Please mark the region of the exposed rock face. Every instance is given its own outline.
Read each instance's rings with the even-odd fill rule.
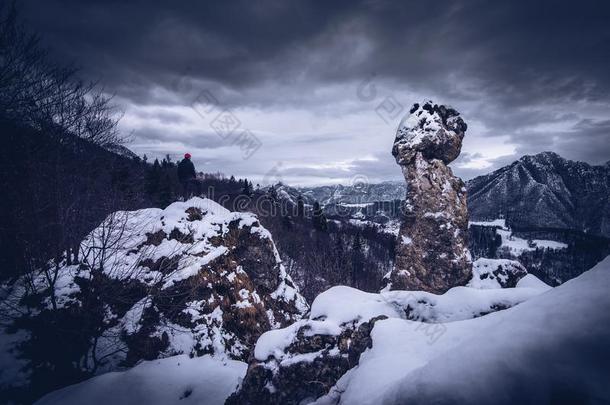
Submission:
[[[372,345],[371,332],[376,321],[387,318],[381,315],[359,325],[345,325],[337,335],[329,334],[324,330],[316,332],[315,322],[296,323],[292,328],[294,335],[289,345],[280,354],[276,353],[263,361],[255,361],[251,363],[239,390],[226,401],[226,405],[291,404],[298,404],[326,395],[342,376],[350,369],[358,365],[360,355]]]
[[[112,214],[83,240],[80,247],[82,261],[76,265],[59,264],[52,300],[48,294],[18,300],[23,313],[34,312],[27,324],[44,323],[44,317],[55,319],[70,318],[65,327],[78,328],[78,333],[64,333],[64,344],[73,348],[67,362],[73,362],[84,376],[135,364],[142,359],[149,360],[180,354],[195,356],[211,354],[236,360],[247,361],[258,337],[267,331],[289,325],[300,319],[309,308],[284,268],[269,232],[260,225],[256,216],[249,213],[231,212],[208,199],[194,198],[184,202],[175,202],[163,210],[154,208]],[[36,346],[37,354],[58,350],[48,337],[33,336],[24,346]],[[39,291],[49,291],[45,276],[41,274],[32,281]],[[37,368],[69,368],[73,363],[56,365],[46,360],[40,360],[44,365]],[[17,299],[23,290],[17,281],[12,291]],[[71,341],[76,334],[80,340]],[[63,385],[76,381],[66,380]]]
[[[400,165],[409,165],[419,152],[426,160],[438,159],[447,164],[456,159],[460,154],[462,142],[467,126],[459,116],[458,112],[450,107],[440,106],[428,100],[420,106],[417,102],[410,110],[410,114],[402,120],[397,131],[392,153]]]
[[[340,404],[342,388],[346,381],[342,376],[362,361],[361,355],[368,349],[375,349],[376,329],[385,323],[403,319],[415,321],[409,324],[419,335],[418,339],[425,339],[430,345],[442,339],[447,329],[444,323],[474,318],[516,305],[549,289],[532,275],[528,288],[483,289],[479,288],[456,287],[442,295],[419,291],[386,291],[378,294],[368,293],[345,286],[335,286],[318,295],[312,304],[308,319],[303,319],[285,328],[266,332],[258,340],[245,377],[238,391],[228,399],[227,405],[288,404],[310,403],[317,399],[324,404]]]
[[[401,313],[396,308],[394,304],[383,304],[378,294],[370,294],[349,287],[339,286],[330,289],[319,295],[312,304],[308,319],[301,320],[285,328],[271,331],[264,334],[258,340],[245,377],[238,391],[227,400],[226,405],[293,404],[308,403],[328,393],[348,370],[358,365],[360,356],[372,343],[371,332],[376,322],[389,317],[400,317]]]
[[[98,263],[104,269],[98,277],[114,280],[120,293],[127,287],[146,292],[124,315],[111,305],[109,311],[121,320],[112,328],[119,328],[127,347],[126,363],[131,364],[142,358],[151,359],[179,353],[198,355],[213,353],[244,361],[248,359],[250,351],[259,335],[270,329],[285,326],[297,320],[307,309],[307,305],[286,273],[269,232],[261,226],[254,214],[231,212],[208,199],[194,198],[186,202],[176,202],[164,210],[150,209],[119,214],[118,222],[125,222],[127,231],[117,228],[117,241],[111,235],[109,239],[119,247],[110,253],[104,264]],[[81,250],[86,253],[103,244],[99,227],[82,244]],[[85,262],[93,260],[92,254],[84,254]],[[117,216],[113,216],[100,226],[112,221],[117,222]],[[95,268],[87,270],[95,274]]]
[[[408,115],[400,123],[392,151],[397,163],[401,166],[407,185],[407,192],[404,207],[404,216],[399,235],[395,267],[390,276],[390,289],[420,290],[441,293],[454,286],[463,285],[471,278],[471,258],[468,249],[468,215],[464,183],[454,175],[446,165],[459,156],[462,140],[467,127],[454,109],[434,104],[429,101],[421,105],[415,104]]]

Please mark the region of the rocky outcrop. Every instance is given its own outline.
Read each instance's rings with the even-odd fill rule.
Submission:
[[[375,346],[374,340],[379,326],[398,319],[412,321],[409,326],[424,340],[431,345],[442,339],[447,329],[445,323],[475,318],[516,305],[539,294],[549,288],[532,276],[527,285],[516,288],[478,288],[456,287],[441,295],[420,291],[386,291],[378,294],[368,293],[345,286],[333,287],[317,296],[312,304],[309,316],[285,328],[266,332],[258,340],[245,377],[238,390],[227,401],[227,405],[290,404],[310,403],[325,396],[321,403],[340,403],[342,384],[349,380],[349,372],[362,362],[361,354]]]
[[[194,198],[186,202],[175,202],[164,210],[151,209],[113,214],[81,244],[86,271],[103,281],[115,283],[117,295],[127,295],[124,291],[127,286],[132,291],[142,291],[141,295],[131,294],[131,300],[138,299],[125,314],[110,300],[106,322],[122,336],[127,348],[126,362],[130,365],[143,358],[150,359],[181,353],[193,355],[211,354],[224,355],[236,360],[246,361],[258,336],[270,329],[285,326],[297,320],[307,309],[307,305],[286,273],[269,232],[261,226],[254,214],[231,212],[208,199]],[[96,250],[109,242],[116,246],[103,261],[94,259]]]
[[[41,272],[31,280],[17,281],[11,291],[20,312],[29,315],[22,320],[16,315],[16,328],[23,327],[26,338],[20,346],[27,349],[30,362],[24,369],[41,373],[45,370],[79,368],[71,372],[73,380],[60,381],[65,385],[93,374],[135,364],[141,360],[151,360],[179,354],[194,356],[213,354],[220,358],[247,361],[258,337],[271,329],[285,327],[300,319],[309,308],[284,268],[270,234],[253,214],[230,211],[208,199],[194,198],[184,202],[175,202],[163,210],[154,208],[113,213],[85,238],[80,245],[80,263],[67,266],[65,262]],[[25,295],[22,285],[29,281],[39,293]],[[53,321],[61,333],[47,327]],[[61,334],[61,346],[51,338]],[[48,280],[55,275],[55,281],[51,287]]]
[[[397,163],[401,166],[407,185],[407,191],[404,207],[404,215],[399,234],[399,242],[397,246],[395,267],[390,276],[389,288],[395,290],[420,290],[441,293],[454,286],[463,285],[471,278],[471,258],[468,249],[468,215],[464,183],[454,175],[447,165],[459,155],[462,141],[467,127],[456,110],[427,101],[421,105],[415,104],[399,125],[392,151]]]
[[[271,331],[264,334],[258,340],[245,377],[238,390],[227,400],[226,405],[289,404],[307,403],[327,394],[347,371],[358,365],[361,354],[372,345],[371,332],[376,322],[391,317],[400,317],[401,313],[391,304],[381,303],[380,295],[367,293],[349,287],[339,286],[330,289],[319,295],[312,304],[308,319],[301,320],[285,328]]]
[[[239,391],[228,398],[225,405],[292,404],[299,404],[326,395],[342,376],[350,369],[357,365],[361,354],[372,345],[371,332],[376,321],[387,318],[382,315],[358,325],[354,323],[337,329],[338,333],[334,334],[323,328],[318,329],[319,325],[315,321],[298,323],[284,331],[293,335],[289,344],[283,348],[273,348],[273,353],[265,353],[263,349],[258,350],[257,357],[250,365]],[[262,341],[259,345],[263,346],[268,342]]]
[[[498,259],[480,258],[473,262],[473,276],[468,285],[469,287],[486,289],[499,288],[516,288],[517,282],[528,274],[527,270],[522,264],[515,260],[503,259]]]

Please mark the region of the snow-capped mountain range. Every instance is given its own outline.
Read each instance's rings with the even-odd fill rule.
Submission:
[[[273,186],[279,197],[295,204],[299,195],[302,197],[305,203],[311,205],[314,201],[318,201],[322,206],[326,206],[334,204],[364,204],[382,201],[403,200],[405,195],[406,189],[404,182],[394,181],[387,181],[379,183],[359,183],[351,185],[341,185],[343,184],[306,187],[295,187],[282,183],[278,183]]]
[[[545,152],[534,155],[524,156],[511,164],[486,175],[477,177],[467,182],[469,215],[472,220],[491,220],[504,217],[507,224],[514,228],[526,229],[537,228],[549,228],[575,230],[593,235],[610,237],[610,162],[597,166],[565,159],[553,152]],[[307,205],[317,200],[323,206],[338,204],[365,204],[382,201],[403,200],[407,188],[404,182],[394,181],[387,181],[375,184],[359,182],[353,185],[331,185],[315,187],[292,187],[280,183],[275,186],[279,196],[294,202],[300,194]]]
[[[467,183],[469,210],[472,219],[491,219],[504,217],[510,226],[516,228],[549,228],[570,229],[601,236],[610,237],[610,162],[599,166],[568,160],[552,152],[546,152],[531,156],[525,156],[510,165],[483,176],[471,180]]]

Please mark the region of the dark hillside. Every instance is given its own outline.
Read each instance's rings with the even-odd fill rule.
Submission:
[[[3,252],[0,258],[3,278],[16,275],[25,267],[37,267],[50,258],[57,258],[67,251],[76,252],[76,244],[110,212],[119,209],[133,209],[152,205],[151,196],[145,193],[144,182],[147,166],[141,162],[112,153],[97,145],[72,135],[60,132],[49,134],[0,120],[0,132],[3,138],[0,153],[1,168],[0,172],[3,193],[1,214],[0,239]]]

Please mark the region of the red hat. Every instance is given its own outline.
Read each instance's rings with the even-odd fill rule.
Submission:
[[[187,153],[183,156],[187,159],[190,159],[191,158],[191,154]]]

